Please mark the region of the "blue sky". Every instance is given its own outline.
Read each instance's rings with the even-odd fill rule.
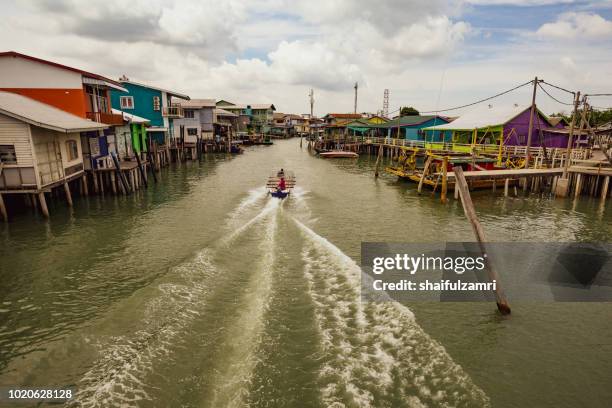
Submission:
[[[359,110],[375,112],[381,108],[384,89],[390,89],[390,107],[411,105],[423,110],[463,104],[496,93],[537,76],[570,89],[592,92],[611,92],[612,85],[612,1],[532,0],[389,0],[374,2],[367,0],[181,0],[132,0],[128,6],[121,0],[90,1],[72,0],[41,1],[19,0],[3,5],[3,17],[0,21],[0,49],[15,50],[114,77],[125,75],[133,79],[175,89],[195,97],[210,97],[244,103],[273,102],[281,111],[299,113],[308,111],[308,91],[315,89],[315,113],[352,111],[354,82],[359,82]],[[529,104],[529,90],[525,89],[494,102]],[[538,102],[545,112],[562,111],[563,107],[542,94]],[[612,106],[612,99],[598,100],[598,106]]]

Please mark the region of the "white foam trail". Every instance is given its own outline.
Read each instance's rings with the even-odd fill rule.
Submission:
[[[267,191],[265,187],[260,187],[258,188],[252,189],[248,192],[247,196],[243,198],[236,208],[229,214],[229,219],[230,221],[234,220],[238,218],[247,210],[259,203],[263,199],[267,196]]]
[[[226,342],[232,353],[223,357],[223,365],[216,381],[211,407],[243,407],[247,396],[253,371],[257,362],[257,348],[260,344],[264,326],[264,317],[269,306],[270,296],[272,289],[272,272],[275,260],[275,253],[276,249],[275,238],[277,223],[278,211],[273,211],[268,220],[260,249],[263,256],[255,275],[251,277],[249,287],[241,310],[245,311],[233,325],[226,338]],[[282,200],[272,199],[270,209],[282,210]]]
[[[184,333],[188,326],[199,314],[197,307],[204,302],[204,298],[210,289],[207,283],[211,281],[212,275],[217,272],[212,263],[209,251],[203,251],[190,262],[173,269],[170,274],[180,283],[162,283],[157,287],[160,293],[147,303],[144,317],[136,326],[142,328],[129,335],[110,338],[107,342],[98,344],[100,357],[78,382],[76,395],[70,405],[82,407],[121,406],[138,406],[140,401],[151,399],[142,380],[152,373],[154,362],[168,358],[172,350],[181,343],[179,333]]]
[[[257,215],[246,222],[237,228],[219,241],[222,246],[227,246],[250,227],[267,216],[271,212],[278,208],[279,204],[278,201],[280,200],[271,198],[268,201],[265,206]]]
[[[306,239],[302,255],[305,265],[305,274],[309,284],[309,292],[315,306],[315,314],[321,335],[324,356],[323,367],[319,375],[323,403],[328,406],[350,406],[363,407],[392,405],[400,401],[411,406],[490,406],[489,399],[452,360],[443,347],[428,336],[416,322],[411,311],[396,302],[372,303],[361,303],[360,290],[360,267],[336,246],[300,222],[294,219]]]

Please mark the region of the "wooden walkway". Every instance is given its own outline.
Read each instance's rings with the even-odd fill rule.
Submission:
[[[562,175],[563,171],[563,168],[547,168],[543,169],[519,169],[497,170],[469,171],[464,171],[463,174],[466,179],[471,179],[475,180],[482,179],[514,179],[526,177],[541,177]],[[448,172],[447,177],[454,179],[455,176],[454,172]]]

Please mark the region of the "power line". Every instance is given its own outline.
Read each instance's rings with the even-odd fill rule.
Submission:
[[[573,95],[577,94],[575,92],[550,83],[543,80],[542,81],[542,82],[550,86],[558,89],[571,94]]]
[[[422,111],[419,113],[434,113],[445,112],[460,109],[471,106],[493,99],[511,92],[525,86],[533,83],[533,79],[527,82],[517,86],[505,91],[499,93],[490,97],[479,100],[472,103],[467,104],[460,106],[445,109],[441,109],[432,111]]]
[[[602,93],[598,94],[586,94],[584,95],[589,97],[593,96],[597,97],[600,96],[612,96],[612,94],[606,93]]]
[[[538,85],[541,90],[552,99],[557,102],[561,104],[569,106],[573,106],[573,103],[568,103],[561,101],[554,97],[539,83]]]

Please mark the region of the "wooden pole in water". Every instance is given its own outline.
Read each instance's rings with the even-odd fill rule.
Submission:
[[[445,156],[443,160],[442,177],[441,199],[441,202],[444,203],[447,201],[447,172],[448,160],[448,156]]]
[[[379,150],[375,166],[375,178],[378,178],[379,174],[379,167],[381,159],[381,157],[383,153],[383,143],[381,143],[379,147]]]
[[[146,173],[143,167],[140,157],[140,156],[137,152],[136,157],[136,158],[140,175],[143,183],[144,183],[145,188],[148,188],[148,184],[146,176]]]
[[[496,283],[495,296],[498,309],[502,315],[510,314],[511,310],[504,293],[496,270],[494,269],[487,256],[485,244],[486,240],[485,234],[476,214],[463,171],[459,165],[453,168],[455,176],[455,182],[458,187],[464,212],[471,224],[478,242],[481,251],[483,255],[486,268],[488,272],[489,280]]]

